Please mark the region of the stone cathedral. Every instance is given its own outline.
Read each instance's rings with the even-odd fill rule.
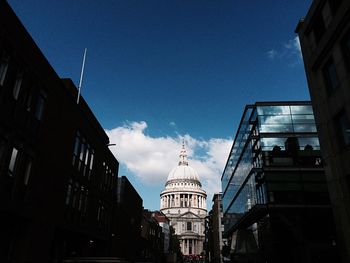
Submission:
[[[165,184],[165,188],[160,195],[160,210],[170,219],[170,223],[178,237],[183,255],[200,255],[203,250],[203,245],[205,237],[205,218],[207,214],[206,205],[206,193],[202,188],[198,174],[188,163],[187,154],[184,143],[183,143],[178,166],[172,169],[168,176],[167,180]]]

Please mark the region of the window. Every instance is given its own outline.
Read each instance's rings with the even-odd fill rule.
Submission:
[[[9,55],[4,52],[0,60],[0,85],[3,86],[5,81],[5,79],[7,72],[9,64],[9,59],[10,59]]]
[[[334,65],[333,59],[330,59],[326,64],[323,69],[323,73],[327,87],[331,90],[335,89],[340,85],[339,80],[335,64]]]
[[[88,179],[90,179],[91,174],[93,166],[94,156],[94,150],[91,150],[90,152],[91,156],[90,160],[90,164],[88,176]]]
[[[14,147],[12,151],[11,157],[8,169],[10,176],[13,176],[14,174],[14,173],[16,166],[17,160],[18,150]]]
[[[104,215],[104,212],[105,208],[101,201],[99,201],[99,204],[97,214],[97,221],[99,221],[99,223]]]
[[[78,210],[81,211],[83,204],[84,198],[84,194],[85,190],[83,186],[81,186],[80,189],[80,191],[78,205]]]
[[[69,205],[70,203],[71,198],[72,194],[72,179],[69,179],[69,182],[67,186],[66,199],[66,205]]]
[[[78,131],[75,139],[75,142],[73,152],[73,165],[74,165],[77,159],[78,153],[79,153],[80,139],[80,134]]]
[[[350,123],[345,111],[342,111],[335,119],[336,123],[336,127],[338,131],[339,140],[341,144],[346,146],[350,145]]]
[[[85,151],[85,158],[84,163],[83,176],[85,176],[88,169],[88,163],[90,155],[90,148],[89,144],[86,144]]]
[[[13,98],[16,100],[18,100],[23,79],[24,72],[21,68],[17,73],[15,82],[13,90]]]
[[[24,185],[27,186],[29,181],[31,171],[32,165],[32,161],[30,160],[28,160],[26,164],[24,176]]]
[[[43,117],[46,101],[46,96],[45,92],[41,90],[37,101],[36,107],[35,116],[37,119],[37,120],[41,121]]]
[[[191,222],[187,222],[187,231],[191,231],[192,229],[192,223]]]
[[[26,110],[29,112],[33,111],[32,110],[32,90],[28,88],[28,90],[26,92],[25,98],[25,102]]]
[[[77,204],[77,202],[79,195],[79,184],[76,182],[75,182],[73,191],[72,200],[72,207],[75,208],[76,208]]]
[[[93,166],[94,158],[94,149],[91,148],[91,146],[85,138],[81,135],[79,131],[78,131],[76,135],[74,144],[73,149],[72,165],[79,171],[82,171],[83,175],[84,176],[88,175],[88,179],[90,179]]]

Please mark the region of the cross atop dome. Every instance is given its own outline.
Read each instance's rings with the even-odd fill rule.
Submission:
[[[185,147],[185,143],[183,139],[182,144],[182,149],[181,149],[179,157],[180,157],[179,166],[182,165],[188,166],[187,155],[187,154]]]

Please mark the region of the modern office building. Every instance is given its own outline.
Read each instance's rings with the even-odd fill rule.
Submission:
[[[160,195],[160,211],[163,212],[170,221],[170,225],[175,229],[175,233],[180,241],[181,251],[183,255],[199,255],[203,252],[203,248],[205,224],[205,218],[207,214],[206,205],[206,193],[202,188],[198,174],[189,164],[187,158],[187,154],[184,143],[180,155],[179,165],[172,169],[169,174],[165,184],[165,188]]]
[[[108,148],[110,140],[82,97],[77,105],[77,89],[70,79],[60,79],[16,16],[6,1],[0,1],[0,204],[1,223],[0,228],[0,262],[59,262],[69,257],[109,255],[112,218],[112,209],[117,181],[118,162]]]
[[[224,236],[228,238],[231,249],[231,258],[236,262],[336,262],[336,250],[334,225],[329,200],[323,165],[313,112],[310,102],[258,102],[253,105],[246,106],[229,155],[222,177],[222,195],[225,226]]]
[[[300,21],[296,29],[299,36],[311,98],[320,139],[320,143],[325,164],[325,168],[337,232],[339,249],[342,257],[342,262],[350,262],[350,160],[350,54],[350,0],[314,0],[305,18]]]

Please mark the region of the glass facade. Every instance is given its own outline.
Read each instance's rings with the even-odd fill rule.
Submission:
[[[257,103],[246,107],[221,179],[223,196],[223,212],[228,221],[224,229],[230,228],[245,213],[257,204],[267,204],[273,202],[289,202],[295,201],[301,198],[304,202],[308,194],[302,193],[305,186],[300,189],[300,175],[296,176],[287,170],[297,167],[310,167],[321,168],[320,149],[312,107],[309,102],[281,103]],[[316,175],[314,188],[318,188]],[[313,175],[304,175],[308,178]],[[271,172],[271,168],[277,170]]]

